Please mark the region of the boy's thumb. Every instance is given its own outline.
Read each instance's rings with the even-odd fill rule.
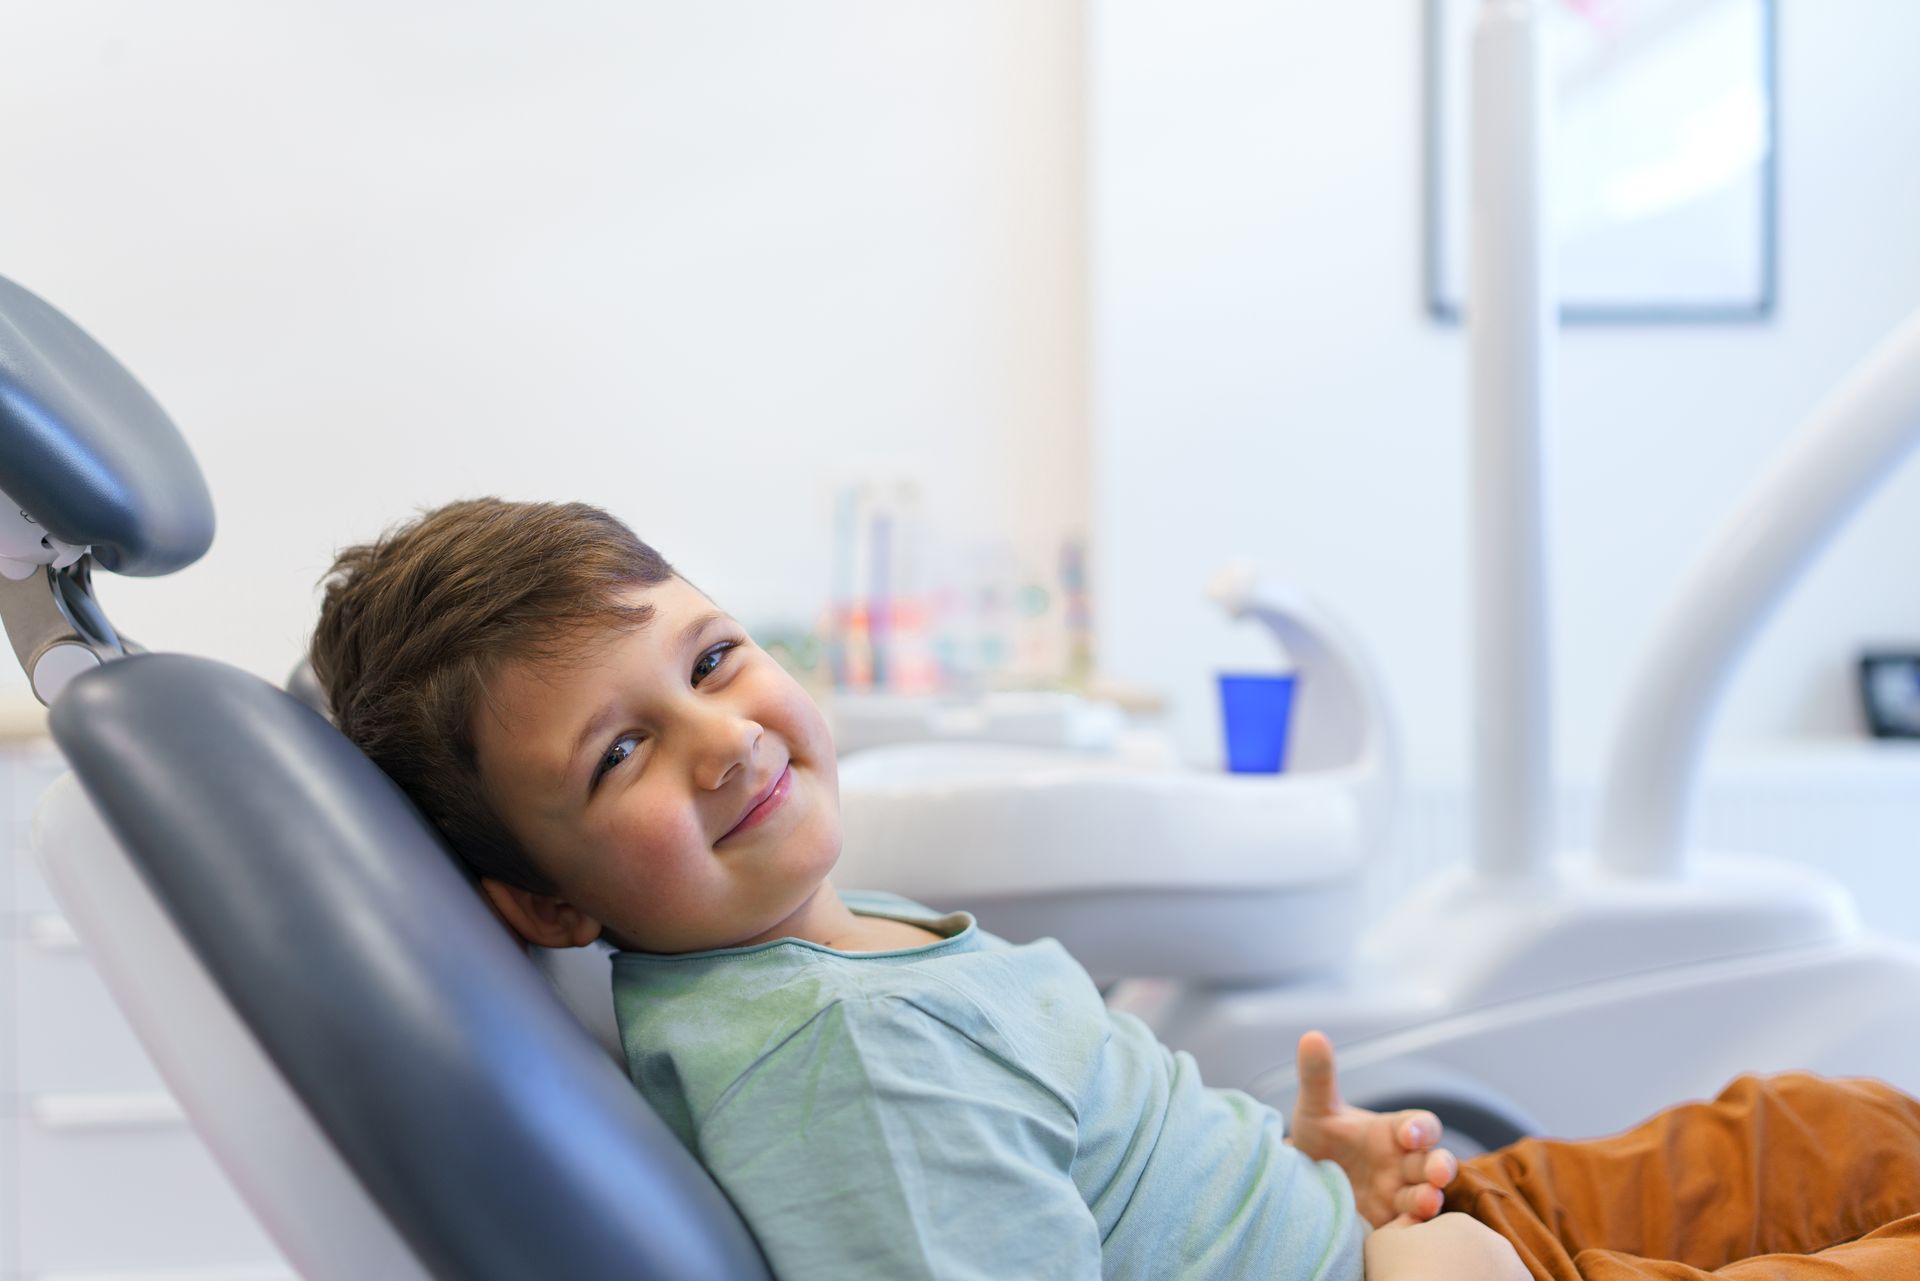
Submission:
[[[1302,1036],[1297,1053],[1296,1069],[1301,1089],[1296,1101],[1296,1112],[1318,1115],[1337,1111],[1342,1105],[1337,1086],[1332,1045],[1322,1032],[1310,1031]]]

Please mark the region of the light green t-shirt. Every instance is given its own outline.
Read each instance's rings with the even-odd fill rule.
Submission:
[[[630,1073],[643,1095],[725,1190],[752,1230],[780,1281],[961,1281],[1130,1280],[1360,1281],[1364,1228],[1344,1173],[1285,1144],[1279,1114],[1239,1091],[1204,1088],[1189,1055],[1170,1052],[1136,1018],[1107,1010],[1086,972],[1052,939],[1016,947],[979,929],[965,912],[943,917],[895,896],[845,893],[854,911],[910,921],[944,936],[940,942],[886,953],[850,954],[796,939],[685,955],[616,954],[614,996]]]

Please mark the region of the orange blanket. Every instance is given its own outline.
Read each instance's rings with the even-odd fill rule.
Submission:
[[[1828,1079],[1796,1073],[1767,1077],[1741,1076],[1710,1103],[1683,1103],[1620,1135],[1579,1142],[1528,1139],[1462,1163],[1444,1208],[1469,1213],[1509,1238],[1539,1281],[1920,1281],[1920,1102],[1878,1081]]]

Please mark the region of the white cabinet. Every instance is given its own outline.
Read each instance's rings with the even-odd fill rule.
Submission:
[[[31,818],[41,792],[66,767],[44,737],[0,742],[0,837],[11,860],[0,879],[0,1163],[0,1281],[295,1281],[293,1275],[176,1105],[50,897],[30,850]]]
[[[51,1277],[84,1272],[140,1273],[145,1270],[178,1271],[275,1259],[275,1251],[192,1130],[164,1095],[114,1097],[41,1095],[31,1101],[17,1123],[21,1185],[17,1192],[19,1268],[27,1277]]]
[[[58,914],[45,912],[15,919],[20,932],[8,941],[14,978],[13,1018],[19,1033],[14,1062],[16,1089],[24,1102],[45,1094],[118,1094],[165,1093],[159,1075],[129,1025],[125,1022],[70,928]]]

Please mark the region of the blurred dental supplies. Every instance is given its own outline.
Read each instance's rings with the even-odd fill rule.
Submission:
[[[961,537],[927,516],[919,485],[908,479],[863,478],[839,487],[831,503],[832,553],[828,603],[820,627],[827,674],[834,690],[914,695],[1006,689],[1083,689],[1093,677],[1092,617],[1084,537],[1072,533],[1060,539],[1057,554],[1039,555],[1033,546],[1021,553],[1006,536]]]
[[[905,481],[889,486],[868,481],[843,487],[834,499],[832,577],[825,630],[827,657],[834,687],[844,689],[892,688],[906,692],[931,690],[941,685],[940,669],[928,645],[929,601],[924,590],[919,489]]]
[[[1218,674],[1224,733],[1226,765],[1229,773],[1283,773],[1291,707],[1296,677],[1289,673]]]
[[[1085,752],[1114,752],[1127,730],[1126,717],[1117,705],[1065,691],[1000,691],[971,696],[907,695],[837,690],[825,706],[840,754],[902,743],[976,741],[1059,748]]]
[[[1061,546],[1060,579],[1067,651],[1067,681],[1073,688],[1085,688],[1094,678],[1095,664],[1090,593],[1087,585],[1086,548],[1084,540],[1069,537]]]

